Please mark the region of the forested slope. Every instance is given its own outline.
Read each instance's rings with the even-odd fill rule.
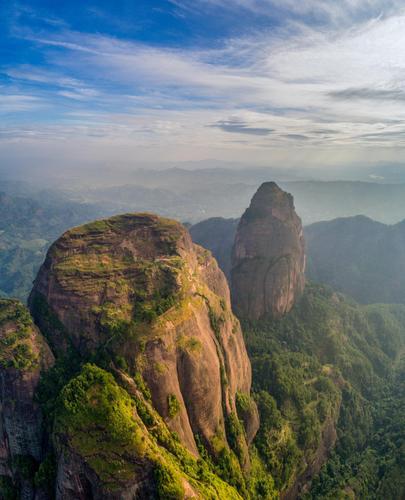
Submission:
[[[307,285],[304,295],[289,314],[281,320],[264,320],[243,325],[247,346],[253,369],[253,383],[261,418],[261,426],[255,442],[264,463],[287,499],[304,493],[308,487],[308,482],[320,461],[327,456],[336,438],[336,447],[330,459],[322,469],[305,498],[349,498],[402,499],[404,492],[403,485],[405,426],[404,372],[400,357],[405,345],[405,307],[393,305],[360,306],[325,286]]]

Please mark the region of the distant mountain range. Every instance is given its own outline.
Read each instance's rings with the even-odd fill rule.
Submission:
[[[360,303],[405,303],[405,221],[390,226],[375,221],[364,216],[347,217],[313,224],[304,228],[307,251],[307,277],[312,281],[330,285],[335,289],[352,297]],[[195,242],[210,249],[229,278],[230,256],[238,220],[210,219],[191,226],[190,231]]]
[[[253,169],[250,178],[247,171],[233,171],[224,168],[187,171],[183,169],[171,169],[163,171],[137,171],[136,184],[90,188],[85,186],[75,189],[43,189],[24,182],[6,181],[1,183],[0,208],[0,294],[25,299],[33,278],[51,241],[60,235],[64,230],[92,219],[125,212],[152,212],[193,224],[192,232],[195,240],[212,249],[225,273],[229,273],[228,252],[232,244],[237,222],[267,171],[262,169]],[[396,243],[378,250],[363,257],[361,250],[365,245],[373,249],[378,238],[388,242],[399,229],[384,229],[384,224],[395,224],[405,218],[405,184],[386,184],[359,182],[294,181],[280,183],[281,187],[294,194],[296,208],[306,226],[312,223],[363,214],[381,223],[361,222],[368,219],[355,219],[355,230],[350,224],[331,222],[315,228],[306,228],[309,260],[307,275],[317,281],[328,283],[364,302],[375,301],[403,301],[397,298],[401,287],[396,265],[401,259],[401,244]],[[370,267],[370,283],[353,285],[364,266]],[[384,280],[390,280],[398,285],[387,287],[391,292],[384,293],[384,288],[376,284],[380,270]],[[365,225],[363,238],[357,238],[346,248],[343,243],[350,238],[351,231],[356,235],[361,234]],[[386,265],[380,255],[388,255],[394,253]],[[322,236],[329,226],[335,236]],[[328,246],[325,241],[333,241],[330,251],[322,250]],[[362,283],[368,278],[362,273]],[[339,252],[343,246],[341,261]],[[353,260],[351,265],[345,258]],[[211,218],[209,222],[198,223]],[[371,237],[373,244],[368,242]]]
[[[296,208],[305,225],[341,217],[348,217],[361,214],[387,224],[393,224],[405,219],[405,184],[399,166],[389,169],[388,179],[383,179],[381,169],[370,169],[370,175],[365,177],[374,182],[342,180],[314,180],[309,177],[301,178],[291,170],[256,168],[233,169],[229,168],[207,168],[191,170],[183,168],[173,168],[162,170],[141,169],[130,171],[117,169],[114,176],[106,177],[103,169],[94,173],[92,181],[77,183],[54,182],[47,190],[48,194],[52,192],[74,201],[100,204],[111,213],[147,210],[195,224],[202,220],[213,217],[236,218],[240,217],[260,184],[267,181],[276,181],[278,185],[294,196]],[[2,181],[1,190],[10,194],[35,197],[37,192],[42,192],[47,183],[32,185],[22,182]],[[391,183],[383,183],[391,179]]]
[[[334,288],[351,296],[361,303],[405,303],[405,221],[390,226],[379,223],[363,216],[355,217],[317,223],[305,228],[308,260],[307,265],[307,276],[314,281],[329,284]]]
[[[169,171],[155,172],[138,172],[135,184],[127,184],[119,186],[76,190],[75,196],[85,201],[107,204],[116,210],[130,209],[135,210],[146,209],[193,223],[212,217],[236,218],[241,216],[254,193],[262,182],[274,180],[255,171],[248,175],[226,170],[183,171],[178,168]],[[368,182],[334,181],[329,182],[317,181],[282,181],[277,183],[285,190],[293,194],[297,211],[306,225],[325,220],[361,214],[387,224],[392,224],[405,219],[405,184],[384,184]]]

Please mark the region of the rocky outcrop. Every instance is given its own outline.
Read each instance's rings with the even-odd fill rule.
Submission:
[[[33,323],[27,310],[22,304],[14,300],[0,300],[0,399],[1,403],[0,412],[0,473],[2,485],[9,484],[9,488],[19,492],[21,498],[33,498],[34,490],[30,471],[35,470],[43,457],[42,416],[39,406],[34,399],[34,394],[38,385],[41,372],[48,369],[54,362],[53,356],[45,341]],[[0,489],[0,496],[4,493]]]
[[[231,275],[233,308],[238,317],[254,320],[267,316],[278,318],[290,311],[298,297],[302,294],[305,283],[304,273],[305,265],[304,240],[301,222],[295,211],[292,196],[283,191],[272,181],[261,185],[241,219],[237,231],[232,254],[232,268]]]
[[[55,350],[62,353],[73,349],[84,359],[101,359],[112,368],[127,374],[139,388],[145,380],[154,407],[191,453],[199,456],[195,436],[198,435],[207,448],[214,454],[228,448],[229,432],[227,422],[237,415],[236,394],[250,395],[251,369],[238,320],[232,314],[228,285],[222,272],[209,252],[193,244],[187,230],[179,223],[148,214],[129,214],[93,223],[68,231],[51,248],[34,284],[29,302],[33,316]],[[254,403],[250,415],[244,415],[250,440],[254,437],[258,424]],[[244,433],[236,437],[242,466],[248,466],[247,442]],[[65,469],[60,465],[61,477],[66,478]]]

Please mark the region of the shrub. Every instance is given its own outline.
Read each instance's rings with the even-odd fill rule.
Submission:
[[[175,418],[173,417],[177,416],[181,409],[181,407],[180,403],[177,398],[175,394],[169,394],[167,398],[168,408],[168,414],[170,418]]]
[[[184,498],[185,492],[183,487],[178,477],[171,468],[166,465],[158,464],[155,469],[154,473],[157,487],[158,497],[161,500],[180,500]]]

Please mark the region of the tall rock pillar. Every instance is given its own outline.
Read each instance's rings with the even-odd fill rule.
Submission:
[[[232,254],[232,267],[231,278],[233,307],[236,314],[241,318],[256,320],[266,316],[278,318],[289,312],[297,299],[303,292],[305,284],[305,248],[301,221],[294,209],[293,197],[279,188],[273,181],[262,184],[254,196],[249,207],[242,216],[237,231]]]

